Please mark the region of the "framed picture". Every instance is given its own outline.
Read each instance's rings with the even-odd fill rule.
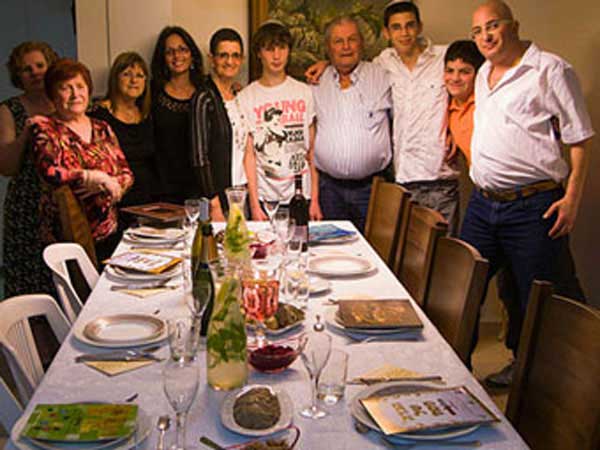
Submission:
[[[317,61],[326,58],[325,51],[324,36],[326,27],[329,22],[340,15],[349,15],[357,20],[365,41],[365,59],[371,59],[388,45],[382,33],[383,25],[383,12],[389,0],[352,1],[344,0],[249,0],[249,28],[251,37],[263,22],[269,19],[278,20],[288,27],[293,37],[294,41],[288,73],[296,78],[303,80],[306,68]],[[250,77],[253,81],[259,76],[255,56],[250,55]]]

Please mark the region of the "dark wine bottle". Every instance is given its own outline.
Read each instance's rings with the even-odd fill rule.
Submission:
[[[202,199],[198,227],[196,231],[192,248],[191,262],[192,278],[192,293],[194,300],[196,311],[200,311],[205,307],[201,318],[200,331],[200,335],[205,336],[208,328],[208,324],[212,310],[215,295],[213,282],[209,266],[210,262],[217,258],[217,250],[212,227],[209,216],[209,203],[208,199]]]
[[[303,242],[302,247],[303,252],[307,251],[308,247],[308,234],[309,212],[309,205],[307,200],[303,194],[302,179],[302,174],[295,174],[295,193],[290,202],[289,209],[289,213],[290,219],[294,219],[296,224],[295,233],[296,239],[302,239]]]

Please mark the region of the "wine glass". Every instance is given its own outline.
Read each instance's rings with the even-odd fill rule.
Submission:
[[[307,406],[299,412],[304,417],[312,419],[319,419],[324,417],[328,414],[317,407],[317,390],[320,374],[328,360],[331,352],[331,336],[323,331],[313,331],[307,335],[307,340],[301,354],[301,358],[304,365],[308,372],[311,383],[311,396],[312,400],[311,405]]]
[[[282,244],[284,249],[284,253],[287,253],[287,247],[289,242],[295,234],[296,226],[295,219],[289,217],[289,210],[278,210],[274,217],[275,229],[276,233]]]
[[[184,208],[188,222],[193,225],[197,222],[200,214],[201,199],[186,199],[184,202]]]
[[[262,201],[263,207],[265,211],[268,216],[270,224],[272,229],[274,229],[274,217],[278,210],[280,203],[280,199],[275,199],[277,200],[264,200]]]
[[[171,406],[176,414],[176,443],[169,450],[185,450],[185,440],[187,415],[197,393],[199,385],[199,365],[197,361],[189,358],[182,358],[177,360],[169,359],[163,369],[163,388],[166,396]]]
[[[280,259],[269,250],[265,258],[262,259],[252,260],[252,267],[247,272],[242,282],[242,297],[244,306],[245,314],[256,322],[256,343],[258,347],[263,347],[267,342],[265,334],[266,328],[263,321],[276,313],[278,306],[280,279],[279,279]]]

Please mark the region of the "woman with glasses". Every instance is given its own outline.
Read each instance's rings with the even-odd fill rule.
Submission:
[[[241,36],[234,29],[224,28],[214,33],[210,41],[210,58],[212,73],[206,78],[204,86],[194,97],[192,104],[192,159],[202,191],[211,198],[211,220],[224,222],[226,205],[225,189],[233,185],[246,184],[246,179],[243,167],[243,157],[248,131],[236,94],[238,85],[236,79],[239,74],[243,58],[243,46]]]
[[[128,206],[144,204],[152,201],[157,175],[154,158],[154,143],[153,128],[150,113],[151,104],[148,67],[143,59],[137,52],[126,52],[117,56],[111,68],[108,83],[108,91],[105,99],[95,104],[89,113],[90,116],[104,121],[108,123],[117,137],[122,150],[134,175],[135,181],[133,187],[124,195],[119,206]],[[120,215],[120,223],[124,224]]]
[[[201,53],[191,36],[181,26],[165,27],[160,34],[155,47],[151,65],[152,79],[152,113],[154,124],[155,148],[155,158],[160,179],[160,190],[158,200],[182,204],[186,198],[197,197],[201,194],[190,159],[191,146],[190,137],[190,107],[192,98],[201,85],[203,73]]]

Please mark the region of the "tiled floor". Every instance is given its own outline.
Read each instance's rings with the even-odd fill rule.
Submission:
[[[500,325],[493,323],[485,323],[481,325],[480,334],[480,342],[474,354],[473,360],[475,376],[483,384],[483,380],[488,374],[493,373],[503,368],[511,358],[511,354],[497,337],[500,330]],[[492,390],[488,391],[497,406],[503,411],[505,410],[508,394],[508,389],[504,390]],[[0,427],[0,449],[4,447],[6,440],[6,435]]]

